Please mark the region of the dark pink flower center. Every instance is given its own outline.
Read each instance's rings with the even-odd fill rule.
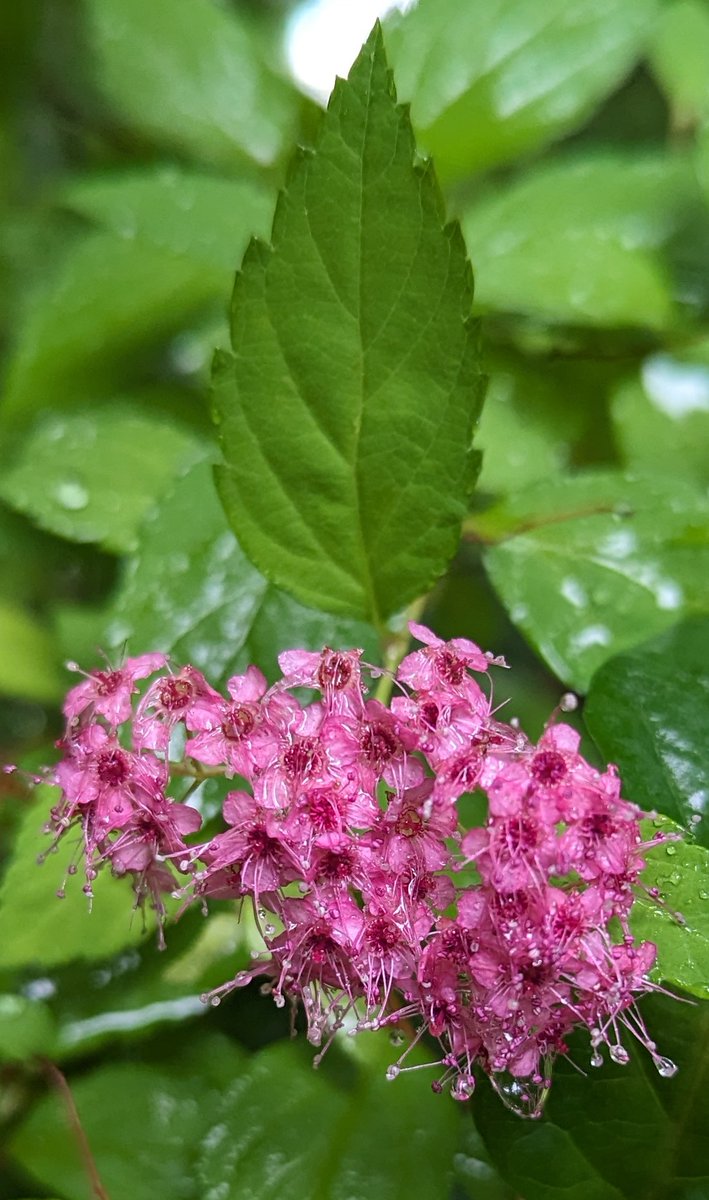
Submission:
[[[320,879],[332,882],[341,882],[351,878],[355,863],[353,854],[349,851],[338,852],[328,851],[323,856],[319,864],[318,875]]]
[[[400,932],[393,923],[382,917],[378,917],[371,921],[367,930],[367,943],[370,950],[375,953],[383,955],[388,953],[397,946],[400,940]]]
[[[97,671],[93,677],[96,682],[96,691],[98,695],[102,697],[112,695],[121,687],[123,680],[123,674],[119,671]]]
[[[383,723],[375,722],[364,729],[361,739],[361,748],[366,758],[375,769],[380,769],[394,757],[399,749],[399,742],[394,733]]]
[[[115,787],[125,782],[128,778],[130,771],[128,761],[124,752],[119,749],[103,750],[97,757],[95,769],[99,779],[108,786]]]
[[[193,685],[185,679],[170,678],[163,682],[159,690],[159,702],[164,709],[171,712],[184,708],[192,697],[194,692]]]
[[[346,655],[326,649],[323,653],[317,676],[319,684],[324,688],[330,687],[334,690],[342,690],[347,686],[352,676],[352,667],[351,662]]]
[[[454,686],[459,685],[465,677],[466,673],[465,665],[450,649],[446,648],[438,652],[437,657],[437,664],[439,672],[442,678]]]
[[[255,722],[254,716],[250,709],[245,706],[233,705],[228,709],[225,720],[221,726],[221,731],[225,739],[231,741],[239,741],[250,733],[254,726]]]
[[[283,755],[282,762],[287,773],[293,778],[300,778],[313,771],[319,766],[321,758],[315,739],[309,738],[302,738],[287,748]]]
[[[554,751],[541,751],[532,758],[531,769],[533,775],[541,784],[551,786],[557,784],[567,773],[567,766],[563,756]]]
[[[411,838],[419,835],[424,827],[424,821],[420,814],[413,808],[406,808],[398,817],[395,823],[395,829],[397,833],[406,838]]]

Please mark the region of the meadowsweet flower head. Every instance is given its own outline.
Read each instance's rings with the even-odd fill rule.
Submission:
[[[228,680],[224,695],[190,665],[172,671],[161,654],[128,659],[120,670],[95,672],[70,692],[64,707],[68,723],[53,781],[62,790],[48,823],[58,838],[78,828],[89,890],[101,869],[132,877],[137,903],[149,903],[164,917],[164,896],[182,882],[184,896],[206,902],[249,897],[268,951],[210,996],[212,1003],[257,977],[278,1004],[300,1003],[319,1058],[346,1021],[356,1030],[390,1028],[410,1022],[440,1045],[435,1088],[467,1101],[482,1070],[507,1104],[525,1115],[539,1115],[555,1056],[568,1053],[567,1037],[577,1025],[589,1029],[590,1063],[628,1061],[627,1034],[642,1042],[664,1075],[673,1068],[652,1043],[635,1002],[652,987],[653,944],[635,941],[627,921],[648,846],[639,833],[639,809],[623,798],[616,770],[598,771],[582,756],[578,732],[554,718],[535,745],[515,724],[501,721],[491,701],[489,671],[505,664],[464,638],[445,642],[422,625],[410,625],[421,645],[401,661],[390,705],[368,695],[368,669],[359,650],[286,651],[279,659],[283,675],[271,688],[256,666]],[[241,776],[223,803],[224,829],[199,843],[200,816],[190,802],[191,788],[210,775]],[[458,801],[475,790],[487,799],[484,824],[466,831],[459,822]],[[407,1069],[408,1046],[387,1073],[392,1079]],[[171,760],[172,745],[185,747]]]

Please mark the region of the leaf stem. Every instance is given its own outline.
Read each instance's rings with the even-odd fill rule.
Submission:
[[[67,1080],[56,1064],[49,1059],[42,1057],[41,1062],[46,1074],[57,1091],[65,1107],[71,1128],[74,1134],[86,1173],[89,1179],[92,1193],[96,1200],[110,1200],[109,1194],[102,1182],[88,1139],[82,1125],[75,1101]]]

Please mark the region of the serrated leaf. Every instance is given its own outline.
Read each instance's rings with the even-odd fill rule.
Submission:
[[[34,520],[40,527],[73,541],[98,543],[105,549],[120,554],[136,548],[138,530],[147,510],[167,490],[174,477],[203,451],[195,436],[165,420],[142,412],[117,399],[109,408],[99,407],[64,416],[52,414],[37,423],[16,450],[12,464],[0,480],[0,495],[12,507]]]
[[[659,6],[654,0],[551,0],[541,6],[534,0],[421,0],[411,12],[387,22],[387,36],[401,96],[412,104],[412,120],[423,145],[433,154],[444,176],[454,178],[515,159],[581,124],[600,101],[620,83],[639,57]]]
[[[146,936],[140,917],[132,912],[133,898],[128,882],[103,875],[90,913],[86,896],[82,893],[80,876],[68,879],[65,899],[58,899],[56,893],[65,880],[68,864],[75,858],[76,846],[66,842],[39,867],[36,857],[48,849],[51,838],[42,832],[52,802],[48,789],[42,788],[36,802],[31,805],[23,819],[0,888],[0,927],[4,930],[0,945],[0,968],[26,967],[38,962],[46,968],[81,959],[95,960],[107,957],[126,946],[136,944]],[[146,914],[147,929],[154,928],[153,914]]]
[[[246,552],[263,573],[305,603],[378,622],[430,587],[455,550],[473,469],[469,444],[482,399],[476,336],[467,319],[472,297],[471,276],[458,227],[443,228],[442,205],[430,165],[413,166],[415,147],[407,114],[396,102],[378,27],[345,80],[337,83],[313,153],[298,156],[277,207],[271,247],[252,243],[235,286],[231,356],[219,357],[215,372],[214,399],[225,463],[217,468],[218,486],[227,514]]]
[[[0,602],[0,694],[47,703],[55,702],[62,693],[61,677],[55,649],[48,631],[34,618],[27,614],[24,610],[9,603]]]
[[[225,1036],[197,1037],[181,1046],[178,1066],[173,1062],[152,1064],[126,1063],[106,1065],[71,1081],[72,1093],[100,1177],[108,1194],[142,1200],[173,1196],[174,1200],[207,1200],[197,1189],[194,1166],[195,1150],[214,1124],[220,1096],[232,1077],[242,1071],[243,1055]],[[49,1094],[38,1103],[13,1137],[10,1147],[11,1156],[39,1183],[60,1190],[66,1200],[87,1200],[86,1168],[73,1138],[65,1109],[56,1094]]]
[[[709,504],[703,495],[680,480],[665,478],[646,479],[599,471],[532,486],[485,513],[468,519],[472,536],[495,543],[483,554],[488,573],[510,616],[560,679],[580,692],[587,691],[593,673],[609,658],[664,630],[684,616],[709,609],[706,581],[709,574]]]
[[[680,1068],[674,1079],[660,1079],[645,1051],[627,1039],[632,1061],[624,1067],[607,1061],[600,1069],[588,1068],[588,1035],[573,1040],[571,1056],[583,1074],[562,1058],[556,1062],[554,1081],[544,1117],[537,1123],[524,1122],[503,1108],[489,1088],[481,1088],[475,1100],[475,1119],[492,1159],[504,1177],[525,1200],[698,1200],[706,1195],[709,1182],[706,1157],[707,1081],[709,1074],[709,1004],[696,1007],[663,997],[643,1001],[643,1016],[660,1053],[672,1058]]]
[[[210,0],[125,0],[84,0],[90,64],[96,85],[121,121],[152,140],[201,161],[228,168],[238,166],[246,154],[260,164],[274,163],[296,127],[298,97],[293,88],[266,66],[246,18],[233,7],[228,9]]]
[[[140,350],[179,330],[188,321],[227,303],[233,269],[252,234],[266,231],[273,206],[269,191],[261,186],[238,181],[224,182],[172,168],[84,178],[59,193],[59,200],[101,225],[72,245],[34,300],[19,331],[5,386],[2,411],[5,422],[25,419],[44,406],[49,395],[55,408],[90,401],[108,387],[115,392],[114,376],[129,378],[125,360],[133,361]]]
[[[709,999],[709,850],[685,840],[670,842],[646,852],[647,866],[642,875],[644,888],[657,889],[658,903],[639,892],[631,913],[631,926],[636,938],[653,942],[657,947],[657,960],[652,972],[652,978],[683,990],[703,999]],[[659,828],[676,833],[683,832],[672,821],[656,819],[645,823],[645,835],[651,837]]]
[[[319,650],[324,644],[365,647],[369,661],[378,660],[377,638],[372,628],[362,623],[339,619],[303,606],[268,582],[249,562],[228,526],[214,489],[211,468],[204,462],[189,469],[164,501],[157,505],[143,528],[137,552],[129,564],[125,582],[111,614],[107,637],[111,647],[126,643],[131,654],[156,649],[171,653],[177,662],[190,662],[204,671],[214,685],[255,661],[272,678],[277,671],[277,654],[293,645]]]
[[[664,326],[671,317],[671,284],[660,251],[681,223],[686,206],[697,190],[688,160],[660,153],[640,155],[615,154],[554,159],[519,177],[503,189],[495,189],[464,211],[462,225],[476,274],[476,304],[480,309],[524,314],[545,321],[598,326]]]
[[[704,344],[703,351],[706,361],[702,363],[696,354],[692,360],[666,355],[652,356],[643,363],[638,377],[627,380],[617,388],[612,398],[611,413],[616,441],[626,464],[633,469],[694,478],[699,485],[709,483],[709,344]]]
[[[662,812],[693,833],[702,845],[709,847],[709,762],[707,758],[707,730],[709,726],[709,618],[696,618],[676,626],[667,633],[629,653],[612,658],[595,674],[584,710],[584,719],[603,756],[619,766],[626,795],[646,811]]]

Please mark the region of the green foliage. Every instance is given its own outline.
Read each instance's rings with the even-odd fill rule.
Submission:
[[[462,227],[476,268],[477,304],[482,310],[516,311],[548,321],[616,327],[626,325],[666,326],[672,319],[670,282],[660,252],[678,226],[696,187],[688,161],[658,153],[635,159],[626,153],[565,157],[528,172],[501,193],[495,190],[465,210]],[[554,255],[548,251],[553,237]]]
[[[709,771],[707,765],[706,739],[709,716],[709,663],[706,652],[709,639],[709,618],[697,618],[672,628],[668,633],[630,653],[613,658],[595,675],[584,713],[585,720],[603,755],[619,767],[627,796],[645,810],[663,813],[690,830],[704,846],[709,846],[709,823],[706,812],[709,801]]]
[[[237,168],[246,155],[265,165],[274,161],[288,144],[295,127],[297,93],[264,62],[245,16],[207,0],[153,0],[147,5],[140,0],[83,0],[92,79],[119,120],[153,141],[222,168]]]
[[[531,0],[423,0],[408,14],[392,21],[387,36],[402,97],[412,103],[412,119],[423,144],[435,157],[444,175],[455,177],[511,161],[580,124],[607,93],[620,82],[636,60],[659,7],[654,0],[602,0],[554,0],[542,6]]]
[[[474,474],[469,442],[482,398],[476,334],[465,318],[472,302],[472,280],[458,228],[443,228],[442,207],[431,167],[413,166],[414,142],[406,112],[397,107],[379,31],[375,31],[346,81],[337,84],[313,154],[298,156],[277,207],[271,248],[252,242],[237,280],[233,303],[232,356],[220,355],[215,368],[214,401],[224,462],[216,471],[223,504],[245,550],[264,573],[303,602],[378,623],[429,587],[453,554]],[[396,237],[391,236],[390,212],[396,211]]]
[[[383,1069],[392,1057],[387,1037],[381,1034],[362,1061],[342,1061],[314,1074],[302,1046],[274,1045],[248,1059],[224,1039],[195,1039],[189,1062],[162,1061],[149,1066],[125,1063],[101,1068],[77,1080],[73,1088],[76,1105],[107,1190],[127,1189],[138,1200],[160,1194],[195,1200],[231,1194],[268,1200],[288,1192],[304,1200],[344,1200],[356,1185],[357,1200],[403,1200],[416,1189],[425,1196],[438,1196],[455,1148],[457,1130],[448,1109],[429,1093],[421,1095],[416,1075],[397,1081],[398,1095],[392,1105],[393,1085],[383,1079]],[[86,1186],[79,1159],[61,1152],[68,1133],[55,1096],[42,1100],[11,1143],[10,1152],[40,1183],[59,1183],[68,1200],[84,1200]],[[408,1137],[399,1137],[404,1121]],[[56,1158],[63,1160],[58,1176]]]
[[[582,692],[587,690],[594,671],[611,656],[672,625],[686,613],[709,608],[706,580],[709,569],[709,506],[701,493],[673,478],[638,479],[611,472],[598,472],[542,483],[512,496],[497,507],[470,521],[471,535],[494,544],[484,552],[488,572],[511,617],[560,679]]]
[[[109,408],[97,407],[64,417],[51,415],[42,419],[24,440],[15,461],[0,483],[0,495],[10,506],[34,519],[40,527],[77,542],[97,542],[110,552],[123,553],[135,548],[138,529],[148,509],[199,450],[194,438],[164,419],[141,413],[139,409],[116,402]],[[43,487],[37,487],[38,473]]]
[[[625,1067],[607,1061],[601,1069],[588,1068],[588,1045],[577,1038],[570,1053],[580,1072],[569,1062],[559,1062],[545,1117],[538,1124],[523,1123],[506,1110],[487,1087],[476,1100],[476,1121],[493,1162],[518,1193],[529,1200],[668,1200],[692,1200],[705,1195],[709,1181],[706,1158],[707,1084],[709,1033],[709,1004],[695,1007],[660,998],[644,1006],[645,1018],[663,1053],[678,1064],[678,1074],[671,1080],[661,1078],[639,1046]]]
[[[271,676],[277,671],[277,653],[295,644],[314,649],[326,644],[365,647],[371,660],[378,656],[376,635],[370,626],[304,607],[265,579],[249,562],[228,526],[212,486],[210,466],[204,463],[195,466],[177,482],[171,494],[155,507],[144,528],[137,551],[128,564],[124,586],[118,594],[107,632],[108,645],[118,647],[125,642],[133,654],[157,648],[174,654],[176,661],[193,663],[215,680],[223,680],[255,661]]]
[[[130,920],[130,886],[125,880],[108,879],[90,910],[88,898],[83,894],[81,874],[67,877],[67,869],[76,856],[74,847],[65,843],[39,867],[36,858],[48,851],[51,840],[42,830],[57,794],[53,789],[41,787],[37,800],[28,809],[19,827],[13,855],[0,887],[0,922],[4,931],[0,949],[0,970],[41,964],[52,967],[79,959],[100,960],[126,946],[141,942],[146,935],[144,924],[151,930],[155,927],[152,915],[147,912],[144,923],[139,913]],[[60,900],[56,894],[66,881],[65,898]]]
[[[709,1066],[709,842],[706,734],[709,717],[709,8],[699,0],[423,0],[376,31],[322,116],[285,76],[287,0],[82,0],[77,4],[6,5],[0,21],[0,753],[31,768],[54,757],[66,658],[84,665],[159,648],[206,671],[216,685],[254,661],[271,679],[285,647],[361,646],[374,664],[404,650],[405,605],[445,636],[465,635],[507,658],[514,671],[496,676],[495,700],[540,730],[565,686],[589,693],[583,717],[603,759],[618,764],[624,794],[650,813],[647,836],[678,823],[685,837],[649,850],[630,921],[635,935],[658,945],[652,981],[684,997],[646,996],[639,1007],[658,1051],[679,1063],[676,1078],[661,1079],[640,1046],[628,1066],[589,1067],[588,1037],[576,1039],[556,1070],[545,1118],[532,1124],[506,1111],[482,1080],[469,1107],[429,1094],[427,1072],[384,1080],[393,1052],[384,1034],[335,1045],[317,1073],[304,1040],[288,1044],[288,1016],[247,987],[214,1010],[198,997],[244,968],[261,945],[254,923],[227,904],[211,903],[207,922],[194,905],[169,929],[166,953],[132,909],[129,883],[102,876],[91,913],[78,873],[57,900],[75,845],[36,865],[51,796],[24,797],[22,772],[0,776],[0,1019],[2,1200],[35,1192],[86,1200],[92,1191],[65,1104],[44,1079],[42,1056],[63,1064],[105,1191],[117,1198],[360,1200],[706,1200]],[[195,794],[211,837],[226,782],[208,780]],[[222,458],[214,447],[207,379],[215,346],[214,403]],[[492,377],[481,417],[482,370]]]

